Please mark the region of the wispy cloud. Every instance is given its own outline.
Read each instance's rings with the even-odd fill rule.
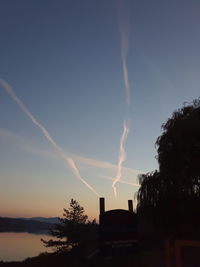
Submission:
[[[22,136],[12,132],[6,129],[2,128],[0,128],[0,138],[6,140],[10,141],[11,140],[15,142],[25,143],[26,138]]]
[[[30,153],[42,156],[43,157],[47,157],[55,159],[60,157],[59,156],[53,149],[49,149],[44,146],[44,147],[34,142],[30,139],[10,131],[6,129],[0,128],[0,138],[4,140],[6,139],[10,142],[14,142],[18,144],[20,148],[21,149]],[[118,166],[115,164],[105,161],[97,159],[90,158],[78,155],[68,152],[65,153],[68,155],[72,158],[75,162],[89,166],[94,167],[101,169],[105,169],[113,171],[116,171]],[[141,173],[145,172],[140,170],[130,168],[122,167],[122,172],[125,172],[129,174],[134,177]]]
[[[117,182],[129,185],[136,187],[137,187],[141,186],[137,183],[135,183],[129,182],[121,179]],[[98,176],[108,180],[113,181],[113,178],[109,176],[102,175],[98,175]]]
[[[118,166],[118,165],[108,162],[97,159],[94,159],[85,157],[72,154],[70,154],[72,158],[76,161],[87,165],[92,166],[103,169],[109,169],[115,171],[117,170]],[[126,171],[135,175],[136,174],[144,171],[142,171],[135,169],[124,167],[122,167],[122,170]]]

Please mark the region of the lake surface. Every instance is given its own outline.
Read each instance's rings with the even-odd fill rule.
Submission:
[[[31,257],[36,256],[42,252],[51,252],[52,250],[48,248],[45,248],[43,244],[40,239],[42,238],[46,240],[48,240],[52,238],[51,236],[43,234],[18,233],[0,233],[0,261],[21,261],[28,257]]]

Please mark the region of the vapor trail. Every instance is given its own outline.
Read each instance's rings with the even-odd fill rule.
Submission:
[[[68,164],[72,170],[75,176],[84,184],[95,194],[99,197],[99,195],[81,176],[78,169],[75,164],[75,163],[72,159],[65,155],[65,154],[62,148],[59,146],[57,144],[53,139],[45,127],[37,121],[37,120],[27,108],[24,104],[18,97],[15,93],[10,85],[5,81],[1,79],[0,80],[0,84],[5,90],[9,95],[16,103],[19,107],[29,118],[42,132],[45,137],[54,148],[54,149],[58,151],[60,155]]]
[[[68,158],[67,160],[69,165],[72,169],[75,176],[81,180],[82,182],[83,183],[94,193],[99,197],[100,195],[92,188],[93,187],[89,185],[81,176],[78,169],[77,168],[74,162],[71,158]]]
[[[129,14],[127,8],[124,4],[124,1],[122,0],[118,0],[117,3],[118,9],[119,23],[121,42],[121,56],[122,64],[123,76],[125,85],[126,93],[126,100],[128,107],[130,104],[131,94],[129,79],[127,62],[127,58],[129,50]]]
[[[124,180],[121,179],[117,182],[122,183],[128,185],[134,186],[135,187],[139,187],[140,185],[140,184],[129,182],[128,182]],[[108,176],[102,175],[97,175],[100,177],[104,178],[108,180],[112,180],[113,182],[113,178]]]
[[[112,187],[114,191],[115,197],[117,197],[116,187],[116,183],[121,179],[122,171],[122,165],[123,163],[126,159],[126,155],[125,148],[124,148],[126,140],[128,136],[129,130],[129,128],[126,121],[124,121],[124,126],[123,133],[120,140],[120,144],[119,155],[117,169],[117,173],[113,181],[112,186]]]
[[[121,44],[121,55],[124,83],[126,91],[126,101],[128,106],[130,106],[130,102],[131,98],[130,93],[130,87],[128,71],[127,58],[129,50],[129,14],[126,6],[125,5],[123,0],[117,0],[117,4],[119,21],[119,25]],[[120,140],[120,145],[118,163],[117,173],[113,181],[113,182],[112,186],[114,191],[115,197],[117,197],[116,184],[121,179],[122,171],[122,165],[123,163],[126,159],[126,153],[124,147],[124,145],[128,136],[129,130],[129,128],[125,120],[124,123],[124,128],[123,133]]]

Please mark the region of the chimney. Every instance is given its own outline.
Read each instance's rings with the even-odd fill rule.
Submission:
[[[128,200],[128,210],[131,212],[133,212],[133,201],[132,200]]]
[[[105,199],[101,197],[99,200],[100,200],[99,204],[100,202],[100,215],[104,213],[105,211]]]

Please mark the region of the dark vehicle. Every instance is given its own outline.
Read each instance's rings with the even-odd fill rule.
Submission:
[[[132,252],[136,250],[138,245],[137,234],[137,219],[136,215],[133,211],[133,207],[132,200],[128,201],[129,206],[129,210],[116,209],[114,210],[105,211],[105,205],[104,198],[100,198],[100,216],[99,220],[100,226],[99,244],[101,252],[105,254],[110,254],[124,252]]]

